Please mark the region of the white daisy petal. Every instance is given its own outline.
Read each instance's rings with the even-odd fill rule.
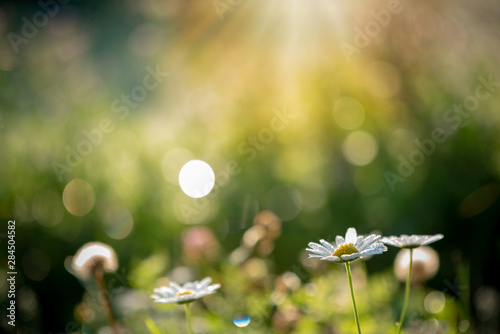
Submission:
[[[309,257],[307,258],[321,258],[325,257],[324,255],[310,254],[308,254]]]
[[[342,260],[346,261],[355,259],[359,257],[360,255],[360,253],[354,253],[352,254],[347,254],[341,255]]]
[[[385,245],[380,244],[380,246],[373,247],[365,250],[361,252],[362,257],[363,256],[368,255],[382,254],[385,251],[387,251],[387,247],[383,246]]]
[[[155,299],[154,302],[157,303],[167,303],[169,302],[168,300],[170,299],[162,298],[157,298],[159,299]]]
[[[338,247],[343,243],[345,242],[344,238],[341,236],[337,236],[336,239],[336,247]]]
[[[198,290],[202,290],[209,286],[212,281],[213,280],[209,277],[205,277],[202,281],[201,280],[197,287]]]
[[[208,287],[207,290],[211,292],[212,292],[220,288],[221,286],[221,285],[217,283],[218,284],[214,284]]]
[[[357,233],[355,228],[350,228],[347,230],[346,237],[346,243],[354,244],[357,238]]]
[[[175,282],[170,282],[170,287],[174,290],[174,294],[179,292],[183,290],[183,289],[180,285]]]
[[[363,236],[358,236],[354,244],[354,248],[355,247],[358,249],[362,247],[364,243],[364,239]]]
[[[370,247],[367,249],[377,249],[385,251],[387,251],[387,247],[382,243],[376,243],[374,244]]]
[[[328,251],[333,252],[335,251],[335,247],[334,247],[328,242],[322,239],[320,241],[321,243]]]
[[[208,277],[200,281],[188,282],[181,286],[175,282],[170,282],[170,287],[165,287],[165,286],[152,290],[157,293],[150,296],[156,303],[184,303],[192,301],[213,293],[220,288],[220,284],[216,284],[210,285],[212,279]]]
[[[328,249],[327,249],[323,246],[316,243],[311,242],[307,245],[309,245],[309,247],[313,249],[323,253],[327,253],[328,251]]]
[[[399,247],[400,243],[395,239],[392,237],[388,238],[386,237],[381,240],[382,242],[388,244],[392,246]]]
[[[369,247],[374,243],[381,237],[373,234],[363,239],[362,243],[360,244],[358,250],[361,250]]]
[[[439,240],[443,238],[443,234],[437,234],[435,235],[412,235],[410,236],[406,235],[402,235],[399,237],[394,236],[382,238],[382,242],[389,245],[401,248],[414,248],[426,245]]]
[[[361,255],[380,254],[387,250],[387,246],[378,241],[383,237],[375,234],[368,235],[366,238],[362,236],[358,236],[355,228],[348,228],[345,239],[341,236],[337,236],[334,244],[321,239],[320,241],[321,245],[313,242],[308,243],[309,247],[305,249],[313,254],[308,254],[310,258],[319,258],[322,260],[341,263],[353,261],[361,257]]]
[[[176,291],[175,290],[169,287],[164,287],[157,288],[153,290],[154,293],[159,295],[160,296],[164,297],[166,296],[170,297],[175,295]]]
[[[379,251],[373,249],[371,250],[366,250],[361,252],[360,255],[361,256],[375,255],[382,254],[382,253],[383,252]]]
[[[311,247],[312,252],[313,252],[317,254],[324,254],[326,255],[331,253],[329,250],[324,247],[313,242],[311,242],[309,243],[309,247]]]
[[[327,255],[331,253],[324,249],[313,249],[307,248],[306,250],[310,252],[312,252],[316,254],[323,255]]]
[[[195,282],[188,282],[183,285],[183,290],[192,290],[196,291],[197,289],[198,281],[193,281]]]
[[[442,234],[438,234],[433,236],[428,236],[428,238],[421,244],[423,245],[427,245],[436,241],[441,240],[444,236]]]

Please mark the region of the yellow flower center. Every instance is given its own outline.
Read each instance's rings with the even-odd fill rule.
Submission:
[[[331,255],[335,256],[340,257],[343,255],[349,255],[354,253],[358,253],[358,251],[354,246],[353,244],[344,242],[339,246],[337,248],[333,254]]]
[[[180,296],[185,295],[192,294],[194,293],[190,290],[184,290],[186,291],[178,292],[177,292],[176,296]]]

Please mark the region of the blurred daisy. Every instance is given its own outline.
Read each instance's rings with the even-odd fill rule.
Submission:
[[[108,322],[113,329],[115,333],[119,333],[119,326],[114,317],[111,306],[103,275],[107,273],[115,272],[118,268],[118,262],[116,254],[112,247],[106,244],[99,242],[90,242],[83,245],[76,253],[73,257],[67,257],[65,262],[68,263],[67,270],[74,275],[86,283],[90,283],[93,277],[97,290],[97,294],[107,317]]]
[[[215,293],[216,290],[220,288],[220,284],[209,285],[213,281],[209,276],[200,281],[189,282],[181,286],[175,282],[171,282],[169,287],[164,286],[153,290],[155,294],[151,295],[151,298],[157,303],[171,303],[184,304],[186,315],[186,320],[189,334],[194,333],[192,328],[191,319],[191,311],[189,305],[189,303],[208,295]]]
[[[151,298],[157,303],[177,303],[181,304],[185,303],[189,303],[208,295],[215,293],[216,290],[220,288],[220,284],[209,285],[213,281],[209,276],[200,281],[189,282],[181,286],[174,282],[170,282],[170,287],[164,286],[153,290],[155,294],[151,295]]]
[[[394,236],[386,237],[382,238],[381,242],[395,247],[404,248],[416,248],[422,246],[424,246],[439,240],[445,237],[441,234],[434,235],[412,235],[410,236],[406,235],[402,235],[399,237]]]
[[[406,280],[405,297],[403,308],[401,315],[400,320],[397,324],[398,328],[398,334],[400,334],[402,329],[405,316],[408,304],[410,291],[410,284],[412,280],[413,259],[414,253],[415,248],[415,252],[419,251],[416,248],[430,244],[443,238],[444,236],[441,234],[437,234],[435,235],[410,235],[412,236],[404,235],[399,236],[401,237],[392,236],[388,237],[384,237],[381,241],[392,246],[409,249],[409,264],[408,275]],[[420,264],[418,268],[420,269]]]
[[[319,258],[323,260],[342,263],[353,261],[363,256],[381,254],[387,250],[387,246],[377,241],[382,237],[374,234],[369,235],[368,237],[358,236],[355,228],[348,228],[345,239],[341,236],[337,236],[334,244],[330,243],[324,240],[320,240],[320,244],[312,242],[308,244],[310,248],[305,249],[315,254],[309,254],[309,258]]]
[[[70,272],[71,272],[76,276],[84,280],[87,280],[92,278],[96,269],[101,269],[105,272],[111,273],[116,271],[118,267],[117,257],[115,251],[109,246],[103,243],[97,242],[90,242],[85,244],[79,249],[71,260]]]
[[[372,234],[367,237],[358,236],[355,228],[348,228],[345,239],[341,236],[337,236],[334,245],[324,240],[320,240],[320,244],[312,242],[308,244],[310,248],[305,249],[314,254],[309,254],[309,258],[318,258],[333,262],[344,263],[346,268],[350,287],[353,306],[354,315],[358,333],[361,334],[359,321],[352,281],[352,276],[350,268],[350,262],[355,260],[363,256],[381,254],[387,250],[387,247],[383,244],[377,241],[382,237],[379,235]]]

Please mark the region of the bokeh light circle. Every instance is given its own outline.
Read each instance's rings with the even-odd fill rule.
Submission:
[[[245,327],[249,325],[251,321],[250,316],[244,314],[240,314],[233,317],[233,322],[236,326],[241,328]]]
[[[30,279],[34,281],[41,281],[46,278],[50,271],[51,267],[50,259],[47,254],[43,251],[39,249],[28,249],[24,255],[21,263],[23,270],[24,274]]]
[[[58,224],[62,219],[64,215],[64,210],[61,204],[60,198],[58,194],[53,191],[48,189],[44,189],[38,193],[35,197],[32,202],[32,214],[35,219],[42,225],[46,227],[52,227]]]
[[[179,184],[183,192],[187,195],[193,198],[200,198],[208,195],[213,188],[215,183],[215,175],[212,168],[206,162],[199,160],[191,160],[182,167],[179,174]]]
[[[39,307],[36,294],[32,289],[24,286],[19,289],[17,299],[19,301],[18,304],[19,315],[23,322],[27,322],[34,318],[38,311]]]
[[[364,166],[370,163],[374,159],[378,152],[378,145],[376,139],[370,133],[363,131],[354,131],[344,140],[342,148],[343,154],[347,161],[356,166]]]
[[[114,239],[120,240],[126,238],[131,232],[133,228],[134,224],[132,215],[129,210],[124,207],[117,205],[111,205],[102,209],[100,215],[103,224],[103,228],[106,234],[110,237]]]
[[[349,97],[340,97],[335,103],[332,110],[334,120],[337,124],[337,125],[346,130],[354,130],[361,126],[365,118],[365,114],[364,109],[361,103],[356,99]]]
[[[422,246],[413,250],[413,263],[412,282],[417,282],[419,283],[424,282],[432,278],[437,274],[440,264],[438,253],[430,246]],[[394,271],[396,276],[400,281],[405,282],[407,278],[410,260],[410,252],[406,249],[402,249],[398,253],[394,261]]]
[[[95,193],[93,188],[91,184],[86,181],[79,179],[74,179],[67,184],[63,192],[63,203],[67,211],[76,216],[83,216],[87,214],[91,211],[95,204]]]
[[[427,312],[434,314],[441,312],[444,309],[446,300],[445,296],[442,292],[438,291],[434,291],[429,293],[426,297],[424,301],[424,306]]]

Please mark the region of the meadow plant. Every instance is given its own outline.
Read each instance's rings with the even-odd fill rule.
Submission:
[[[401,333],[409,299],[411,279],[412,275],[413,257],[413,249],[430,244],[443,238],[443,234],[437,234],[432,236],[428,235],[401,235],[400,237],[392,236],[383,238],[381,241],[386,244],[396,247],[410,250],[408,276],[406,284],[405,294],[405,298],[401,315],[399,322],[397,323],[398,329],[398,334]]]
[[[354,291],[352,283],[352,275],[349,263],[363,256],[381,254],[387,250],[384,244],[378,242],[382,236],[378,235],[372,234],[367,237],[358,236],[355,228],[348,228],[345,239],[341,236],[337,236],[334,244],[330,243],[322,239],[319,244],[312,242],[309,243],[309,248],[305,249],[314,254],[309,254],[309,258],[319,258],[323,260],[340,263],[344,263],[345,265],[349,282],[354,313],[358,334],[361,334],[358,313],[355,300]]]

